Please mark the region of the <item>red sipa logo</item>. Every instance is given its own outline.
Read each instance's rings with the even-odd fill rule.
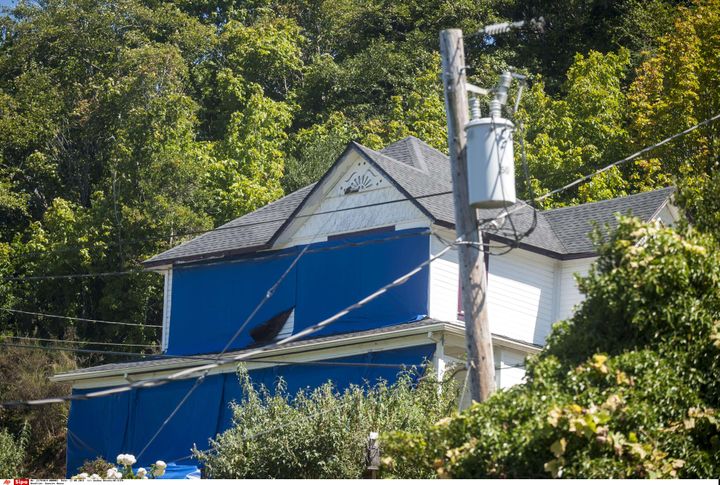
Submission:
[[[14,485],[28,485],[30,484],[30,480],[26,478],[19,478],[14,480]]]
[[[9,479],[5,479],[3,482],[3,485],[13,485],[13,480]]]

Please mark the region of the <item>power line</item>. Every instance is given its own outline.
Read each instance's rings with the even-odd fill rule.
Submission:
[[[93,323],[107,324],[129,326],[133,326],[157,328],[162,328],[162,325],[148,324],[104,320],[75,317],[28,311],[3,307],[0,307],[1,311],[31,315],[51,318],[64,319],[73,321],[77,321]]]
[[[395,236],[368,239],[363,241],[350,241],[332,246],[311,248],[311,244],[305,245],[309,248],[304,252],[311,254],[344,249],[348,247],[358,247],[413,237],[432,234],[432,230],[428,229],[424,231],[393,235]],[[132,274],[153,274],[156,272],[151,269],[138,269],[112,272],[92,273],[81,273],[57,275],[44,275],[21,277],[12,277],[0,278],[0,280],[11,281],[67,279],[93,277],[97,277],[118,276]],[[235,262],[255,262],[292,256],[292,253],[279,254],[275,253],[262,256],[249,257],[237,260]]]
[[[643,154],[655,149],[710,123],[720,119],[720,113],[715,115],[682,131],[668,137],[663,140],[652,145],[644,148],[622,159],[612,163],[588,175],[579,178],[559,188],[553,190],[541,196],[534,199],[535,202],[539,202],[553,195],[573,187],[598,175],[614,167],[632,160]]]
[[[577,179],[561,187],[548,192],[538,197],[532,198],[530,202],[539,202],[588,180],[614,167],[632,160],[643,154],[662,146],[699,128],[720,119],[720,113],[707,119],[650,146],[644,148],[627,157],[612,163],[592,173]],[[298,215],[294,218],[303,218],[340,212],[368,207],[372,207],[401,202],[452,194],[452,190],[417,196],[410,198],[404,198],[339,209],[318,212],[310,214]],[[19,277],[7,277],[1,279],[5,281],[46,279],[79,277],[112,276],[147,272],[150,270],[136,270],[134,271],[125,271],[63,275],[54,275]],[[157,238],[158,240],[189,235],[200,235],[215,232],[269,223],[284,222],[288,218],[278,218],[269,220],[252,222],[230,226],[222,226],[214,229],[203,231],[190,231]],[[524,204],[497,216],[493,220],[500,219],[522,209]],[[136,241],[148,240],[147,237]],[[525,169],[526,160],[523,161]]]
[[[231,225],[231,221],[219,227],[206,230],[186,231],[163,236],[155,236],[151,237],[123,239],[121,243],[125,244],[129,242],[164,241],[173,238],[178,238],[186,236],[196,236],[254,226],[288,221],[286,217],[244,223]],[[359,209],[375,207],[404,202],[436,197],[452,194],[452,190],[433,193],[378,202],[305,214],[297,214],[294,219],[300,219],[323,215],[327,215],[332,214]],[[75,249],[86,249],[85,246],[64,246],[49,253],[61,252],[70,252]],[[22,253],[26,256],[45,255],[49,252],[40,252]],[[116,241],[110,241],[105,244],[110,246],[121,244]]]
[[[46,346],[20,344],[8,342],[0,342],[0,347],[7,347],[56,352],[65,352],[78,353],[93,354],[114,356],[135,357],[156,357],[159,355],[149,354],[145,354],[133,352],[128,352],[93,349],[84,349],[68,347]]]
[[[225,348],[227,349],[247,325],[252,318],[274,293],[279,285],[289,273],[292,268],[304,253],[311,253],[328,250],[334,250],[349,247],[355,247],[402,239],[415,236],[433,234],[433,231],[429,230],[415,233],[399,234],[394,236],[369,240],[345,243],[341,245],[324,248],[319,248],[309,249],[310,245],[305,246],[288,269],[285,272],[279,281],[266,293],[264,298],[255,310],[244,322]],[[20,310],[5,308],[0,308],[0,310],[5,310],[11,312],[66,319],[72,320],[89,321],[103,323],[133,326],[162,327],[161,325],[146,325],[128,322],[108,321],[88,319]],[[114,345],[130,345],[113,343],[108,344],[102,343],[87,342],[87,344]],[[71,343],[71,341],[52,339],[46,341],[51,341]],[[277,255],[263,257],[263,259],[268,259],[277,257]],[[254,262],[261,258],[255,258]]]
[[[689,133],[701,127],[720,119],[720,113],[717,114],[682,131],[668,137],[652,145],[646,147],[622,159],[609,164],[600,169],[590,174],[581,177],[559,188],[550,191],[540,196],[534,198],[529,202],[539,202],[591,179],[596,176],[607,171],[616,166],[623,164],[636,158],[643,154],[653,150]],[[519,206],[505,211],[496,216],[496,220],[510,215],[523,209],[526,205],[519,205]]]
[[[85,353],[89,353],[114,356],[138,357],[145,358],[151,361],[160,361],[174,359],[183,359],[205,361],[213,361],[218,359],[214,357],[190,356],[167,354],[145,354],[134,352],[129,352],[87,349],[82,349],[67,347],[45,346],[18,344],[6,342],[0,342],[0,347],[17,348],[54,352]],[[418,365],[416,364],[399,364],[368,362],[324,361],[292,361],[272,359],[253,359],[246,361],[250,363],[262,363],[293,366],[306,366],[310,367],[314,366],[327,367],[362,367],[392,369],[393,368],[402,369]]]
[[[34,281],[43,280],[66,279],[94,277],[103,277],[120,276],[132,274],[140,274],[147,273],[151,275],[152,271],[144,269],[140,269],[136,270],[129,270],[105,272],[89,273],[77,273],[73,274],[51,275],[26,276],[18,277],[5,277],[0,279],[3,281]]]
[[[86,345],[98,345],[109,346],[130,347],[154,348],[158,346],[156,345],[123,343],[105,342],[85,341],[68,340],[45,338],[27,337],[6,335],[0,336],[0,337],[1,338],[6,338],[33,341],[48,342]]]

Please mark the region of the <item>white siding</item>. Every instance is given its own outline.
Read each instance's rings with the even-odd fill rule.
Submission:
[[[667,227],[673,227],[678,219],[678,210],[673,206],[667,203],[659,212],[654,219],[659,220]]]
[[[459,278],[458,257],[457,250],[453,249],[444,254],[442,257],[434,261],[430,265],[429,313],[429,317],[451,322],[457,320],[458,306],[458,290]],[[444,248],[444,245],[433,236],[431,239],[431,253],[435,254]]]
[[[498,388],[504,389],[524,382],[525,376],[525,362],[526,354],[516,350],[507,349],[502,347],[494,347],[496,367],[496,384]]]
[[[578,289],[575,278],[575,274],[582,276],[586,276],[591,265],[596,258],[586,258],[582,259],[563,261],[559,263],[559,275],[557,284],[559,295],[555,317],[555,321],[563,320],[572,316],[574,307],[585,298]]]
[[[488,309],[492,333],[539,345],[543,344],[554,320],[554,295],[555,263],[553,259],[520,249],[516,249],[502,256],[490,256],[488,286]]]
[[[354,207],[406,199],[404,195],[395,188],[385,176],[358,155],[353,153],[341,164],[305,208],[300,213],[296,220],[279,240],[275,247],[287,247],[326,240],[328,236],[394,225],[397,230],[415,227],[429,227],[430,220],[410,201],[405,201],[352,209]],[[356,180],[361,180],[369,185],[356,192],[345,193],[345,188]],[[339,209],[342,212],[331,212]],[[327,212],[332,213],[312,215]]]

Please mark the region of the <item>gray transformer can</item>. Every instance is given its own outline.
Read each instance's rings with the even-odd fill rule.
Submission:
[[[472,119],[465,127],[467,140],[466,144],[468,177],[469,201],[472,207],[481,209],[502,208],[513,205],[516,201],[513,138],[514,124],[510,121],[502,117]]]

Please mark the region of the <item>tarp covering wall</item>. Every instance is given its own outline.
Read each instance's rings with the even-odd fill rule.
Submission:
[[[429,257],[429,237],[424,228],[382,233],[376,233],[312,245],[312,250],[305,253],[273,295],[229,349],[239,349],[255,343],[249,333],[251,329],[281,312],[295,307],[294,333],[330,316],[411,270]],[[302,247],[273,252],[269,257],[176,267],[173,272],[171,313],[168,354],[182,355],[217,352],[221,350],[267,292],[287,269]],[[426,267],[406,283],[391,290],[363,307],[352,312],[315,335],[324,335],[366,330],[411,321],[426,316],[428,312],[428,271]],[[360,246],[351,246],[348,242],[371,242]]]
[[[178,381],[154,388],[140,389],[96,399],[72,402],[68,422],[67,475],[73,475],[84,462],[101,456],[112,462],[119,453],[130,453],[138,457],[138,466],[147,466],[159,459],[180,464],[196,463],[187,456],[195,443],[201,449],[208,447],[208,439],[227,429],[232,424],[232,413],[228,403],[241,400],[242,395],[239,381],[236,373],[209,375],[187,400],[142,456],[137,456],[194,383],[194,380]],[[380,378],[393,382],[401,369],[395,368],[360,366],[355,367],[322,365],[286,365],[249,371],[253,382],[272,388],[279,377],[283,377],[291,394],[304,387],[315,388],[330,379],[341,390],[352,384],[374,383]],[[435,345],[425,345],[344,357],[323,362],[385,363],[418,366],[432,359]],[[86,393],[90,390],[74,390],[76,394]]]

